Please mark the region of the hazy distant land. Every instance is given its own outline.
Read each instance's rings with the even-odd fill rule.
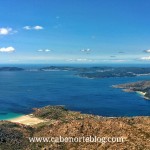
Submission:
[[[150,68],[136,67],[102,67],[78,67],[60,66],[49,66],[51,67],[46,67],[34,69],[35,68],[30,69],[26,69],[18,67],[0,67],[0,71],[74,71],[75,73],[75,75],[86,78],[102,78],[119,77],[132,77],[139,76],[150,75]]]
[[[101,78],[118,77],[132,77],[144,75],[150,75],[150,68],[134,67],[104,67],[106,66],[102,67],[61,67],[52,66],[48,67],[42,68],[39,70],[46,71],[56,70],[69,71],[76,71],[76,75],[81,76],[79,77],[92,78]]]
[[[0,67],[0,71],[24,71],[24,69],[19,67]]]

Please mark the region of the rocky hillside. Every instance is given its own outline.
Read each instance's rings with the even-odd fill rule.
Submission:
[[[46,120],[47,122],[42,123],[32,126],[27,126],[20,124],[13,123],[6,121],[0,121],[0,150],[43,150],[114,150],[119,149],[126,150],[124,149],[137,150],[148,150],[150,147],[150,117],[122,117],[112,118],[90,115],[86,114],[82,114],[78,112],[69,111],[62,106],[49,106],[39,109],[34,109],[35,112],[32,114],[35,116]],[[77,142],[71,143],[72,142],[64,143],[42,142],[29,142],[28,137],[60,137],[58,136],[67,137],[80,137],[84,136],[86,137],[90,136],[105,137],[123,137],[125,138],[124,142],[116,143],[117,142],[107,143],[82,142],[82,143]]]

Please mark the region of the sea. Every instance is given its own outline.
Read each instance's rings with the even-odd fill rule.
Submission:
[[[12,66],[25,68],[31,70],[27,71],[4,71],[0,72],[0,120],[5,120],[28,114],[33,112],[33,108],[38,108],[43,107],[49,105],[64,105],[67,109],[75,111],[79,111],[82,113],[92,114],[96,115],[112,117],[140,116],[150,116],[150,100],[146,100],[140,95],[134,92],[130,93],[124,92],[120,89],[113,88],[112,85],[114,85],[145,80],[150,80],[150,76],[127,77],[117,78],[90,79],[77,76],[76,72],[68,71],[36,71],[37,68],[50,66],[52,65],[12,65]],[[7,65],[0,65],[0,67],[5,66],[9,66]]]

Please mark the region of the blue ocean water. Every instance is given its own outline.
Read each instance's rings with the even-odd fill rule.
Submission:
[[[116,89],[111,87],[113,85],[137,81],[146,80],[150,80],[150,76],[133,77],[117,78],[91,79],[83,78],[76,76],[76,72],[60,71],[51,71],[47,72],[39,71],[24,71],[22,72],[0,72],[0,120],[5,119],[12,118],[23,114],[27,114],[32,112],[32,108],[38,107],[42,107],[48,105],[65,105],[68,109],[80,111],[84,113],[88,113],[93,114],[104,116],[150,116],[150,101],[144,99],[136,93],[128,93],[124,92],[120,89]]]

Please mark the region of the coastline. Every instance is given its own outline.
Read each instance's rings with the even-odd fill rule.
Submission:
[[[140,95],[145,96],[146,92],[138,91],[135,92],[138,93]]]
[[[150,98],[149,98],[145,96],[146,94],[146,92],[138,91],[134,91],[138,94],[141,95],[144,99],[149,100],[150,100]]]
[[[40,119],[34,116],[32,115],[34,114],[27,114],[29,115],[24,115],[17,117],[9,119],[6,120],[14,123],[18,123],[28,125],[34,125],[39,123],[46,122],[44,119]]]
[[[8,112],[3,113],[5,114],[1,113],[0,114],[0,121],[4,120],[8,120],[16,118],[17,118],[25,115],[23,114],[19,114],[11,112],[6,113]]]

